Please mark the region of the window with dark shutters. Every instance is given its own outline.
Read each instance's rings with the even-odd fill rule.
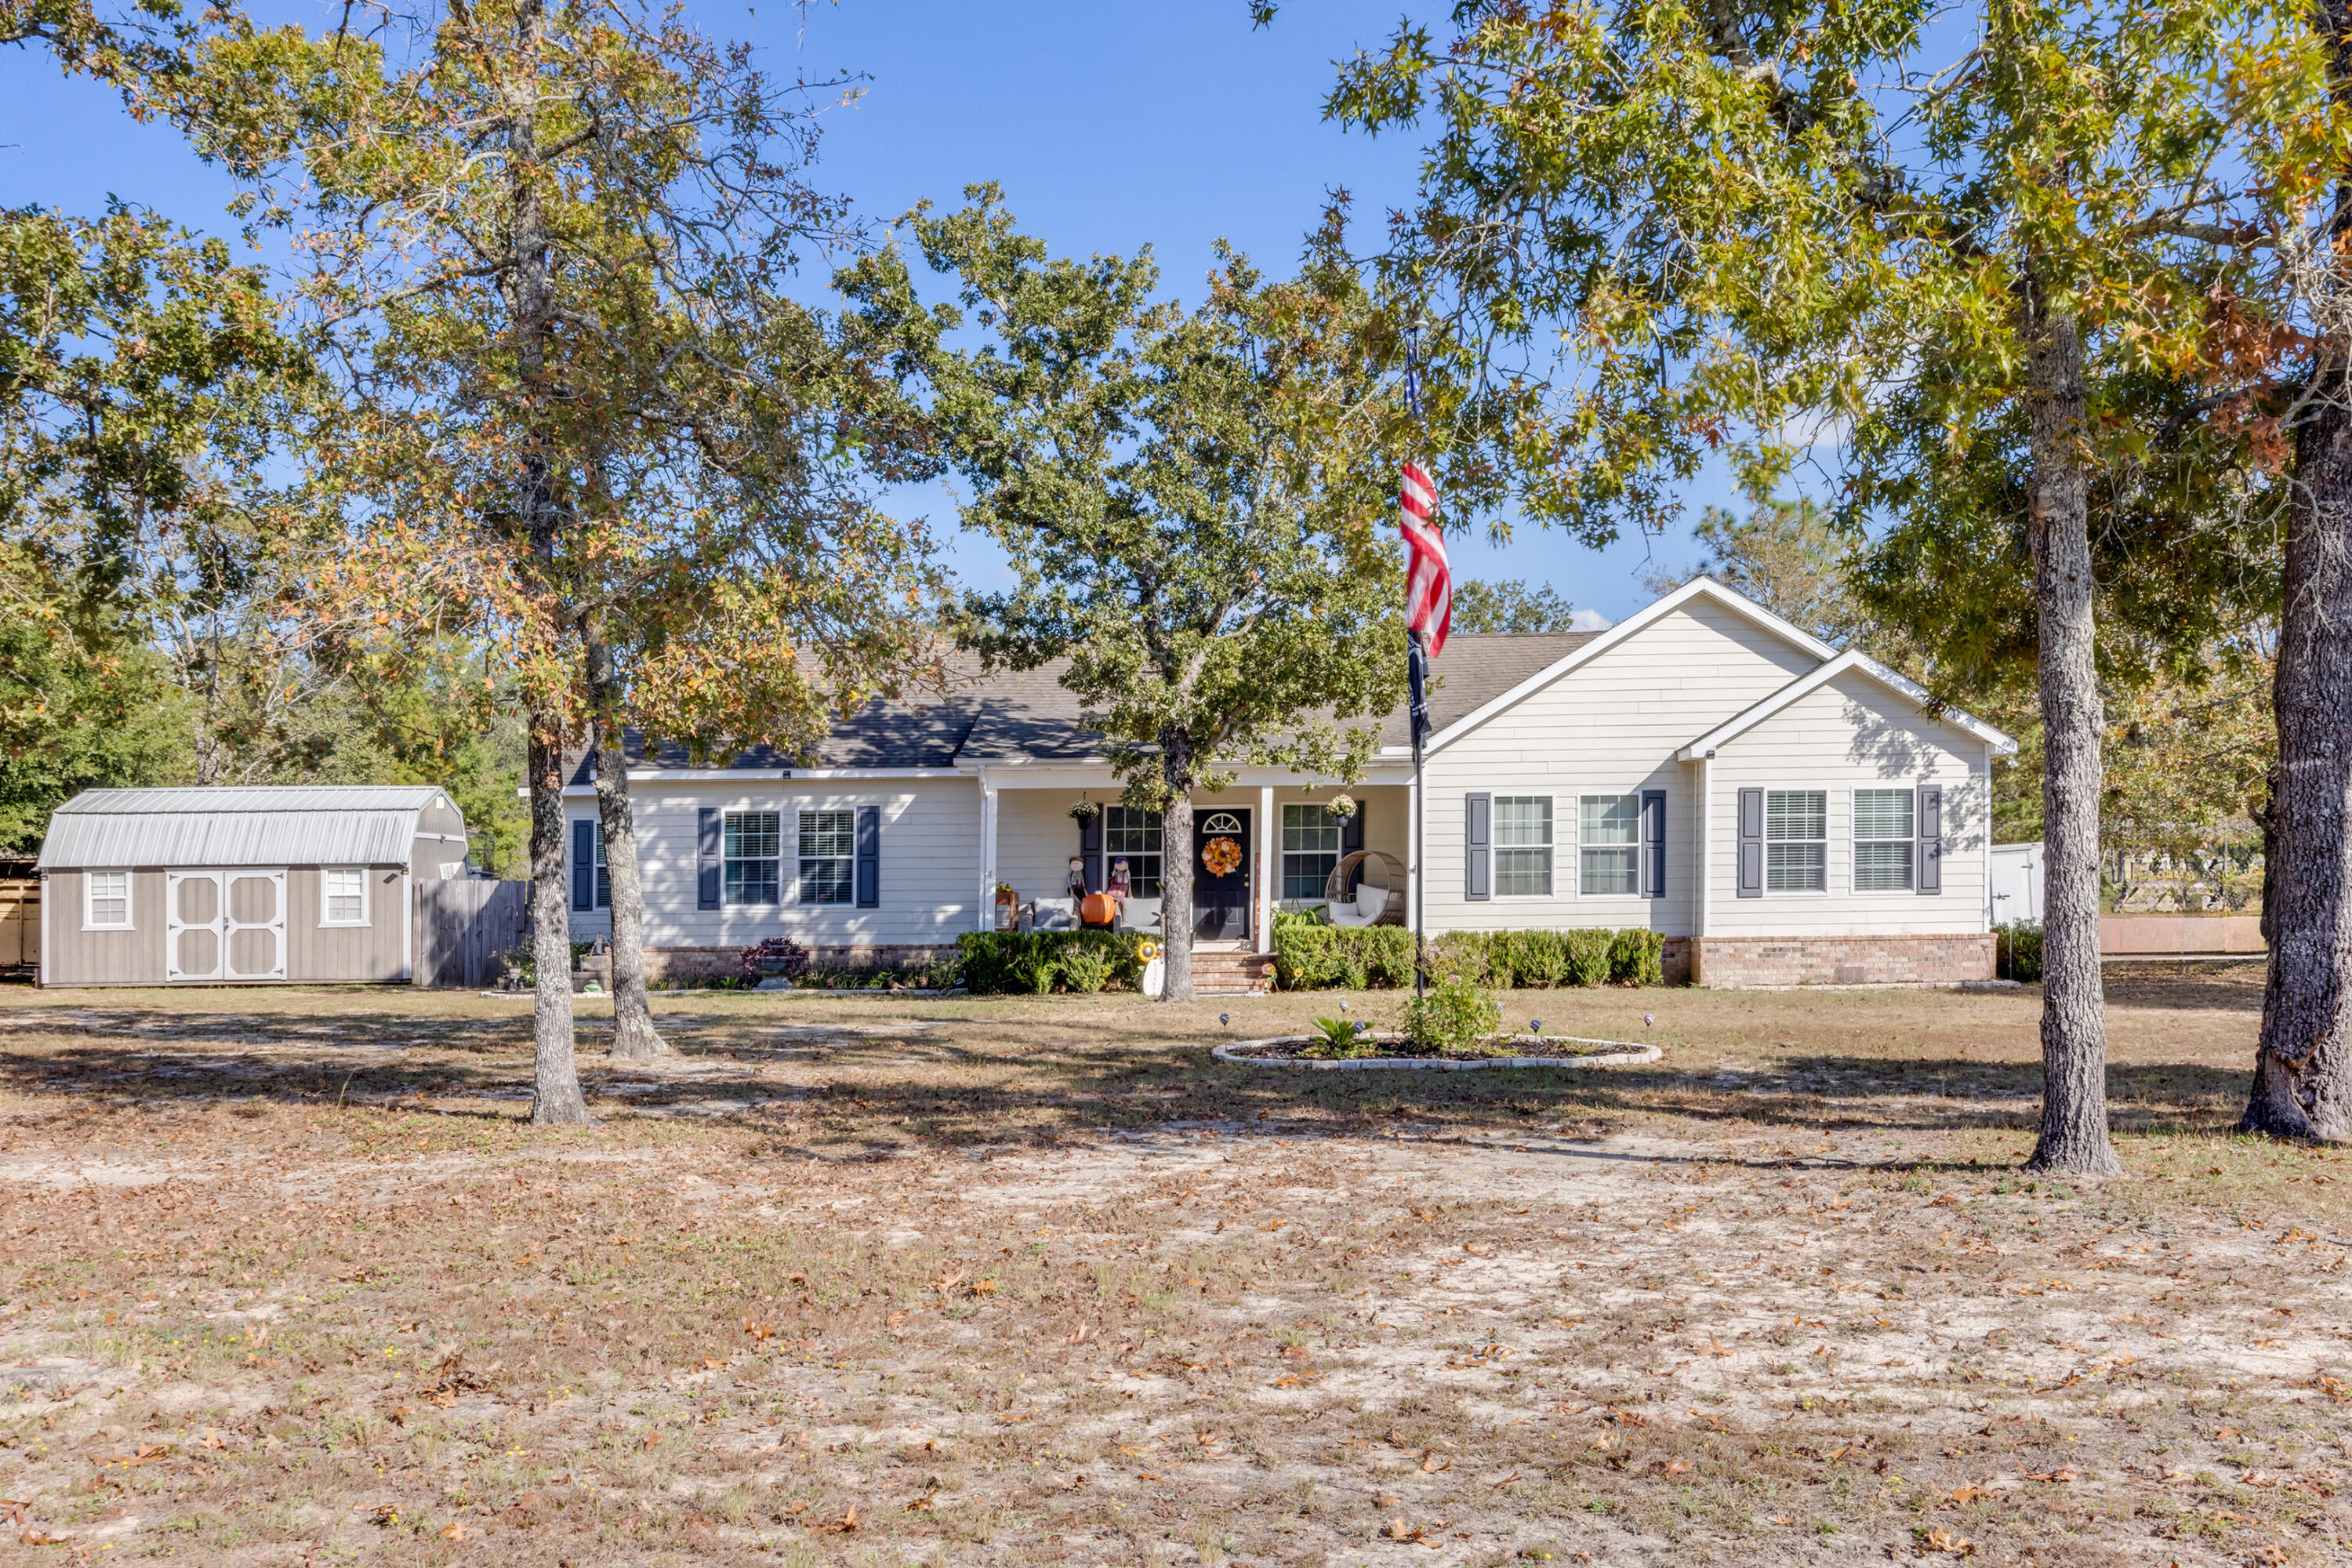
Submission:
[[[879,807],[869,805],[857,808],[856,829],[856,861],[855,877],[856,906],[861,908],[877,908],[879,904]]]
[[[1491,899],[1491,792],[1469,793],[1465,798],[1465,899],[1481,900]]]
[[[1740,788],[1738,793],[1738,841],[1736,872],[1736,891],[1738,898],[1761,898],[1764,892],[1765,872],[1765,791],[1760,788]]]
[[[1917,851],[1918,858],[1915,885],[1919,894],[1941,894],[1940,866],[1942,841],[1941,786],[1922,784],[1917,791],[1916,815]]]
[[[1645,790],[1641,793],[1642,851],[1643,873],[1643,896],[1662,899],[1665,893],[1665,830],[1666,794],[1661,790]]]

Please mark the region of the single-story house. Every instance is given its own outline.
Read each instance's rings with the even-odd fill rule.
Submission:
[[[1193,843],[1167,844],[1157,815],[1118,805],[1119,785],[1056,669],[969,678],[943,698],[874,704],[801,758],[757,747],[714,766],[632,737],[627,754],[645,892],[649,971],[656,976],[730,970],[743,946],[787,934],[831,963],[910,963],[994,922],[1000,886],[1026,904],[1059,897],[1074,854],[1096,890],[1119,858],[1130,874],[1129,925],[1157,926],[1166,855],[1194,856],[1193,926],[1209,955],[1265,949],[1276,909],[1318,904],[1337,858],[1360,847],[1406,865],[1427,931],[1643,926],[1665,933],[1668,976],[1723,985],[1959,982],[1993,975],[1988,830],[1991,763],[2015,742],[1860,653],[1840,651],[1714,581],[1700,577],[1606,631],[1454,637],[1437,664],[1425,767],[1425,860],[1412,863],[1413,773],[1404,713],[1392,713],[1349,819],[1328,812],[1333,782],[1246,765],[1229,787],[1196,795]],[[574,936],[608,930],[593,778],[583,760],[567,784]],[[1201,858],[1216,838],[1218,860],[1240,862],[1218,876]],[[1083,823],[1069,809],[1083,797],[1104,808]]]
[[[404,982],[411,978],[416,884],[467,876],[467,831],[462,814],[441,789],[430,786],[285,786],[92,790],[72,798],[54,814],[37,865],[43,883],[40,979],[47,985],[269,983]]]

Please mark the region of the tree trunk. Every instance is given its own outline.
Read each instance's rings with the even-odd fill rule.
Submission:
[[[2045,733],[2043,796],[2045,856],[2042,1045],[2045,1076],[2040,1135],[2028,1169],[2055,1173],[2111,1175],[2121,1171],[2110,1142],[2106,1110],[2103,983],[2099,950],[2101,752],[2105,718],[2095,658],[2095,592],[2088,536],[2088,486],[2084,457],[2087,395],[2077,321],[2070,311],[2051,309],[2036,280],[2028,279],[2027,294],[2032,468],[2029,504],[2039,628],[2040,694]]]
[[[590,1121],[577,1077],[573,1055],[573,1021],[570,978],[572,963],[565,879],[562,731],[556,716],[536,710],[530,716],[531,920],[535,973],[533,1123],[580,1125]]]
[[[2313,416],[2298,429],[2284,574],[2284,606],[2273,691],[2279,756],[2271,810],[2274,858],[2266,868],[2264,921],[2271,956],[2254,1079],[2242,1130],[2281,1136],[2352,1140],[2352,1039],[2347,1039],[2347,966],[2352,956],[2352,368],[2340,343],[2323,361]]]
[[[533,69],[545,27],[544,0],[523,0],[516,14],[517,58],[506,137],[514,204],[503,292],[515,349],[521,407],[518,423],[529,439],[517,473],[517,510],[541,601],[533,610],[554,620],[551,631],[569,631],[568,618],[553,619],[550,603],[561,596],[557,544],[562,518],[540,413],[547,398],[547,351],[553,323],[551,244],[539,179]],[[576,1076],[570,975],[572,962],[564,875],[563,746],[570,731],[563,691],[530,694],[532,899],[536,987],[534,1020],[534,1124],[584,1124],[590,1121]]]
[[[1185,742],[1162,734],[1161,777],[1169,796],[1163,812],[1162,921],[1165,974],[1163,1000],[1188,1003],[1195,998],[1191,962],[1193,937],[1192,905],[1193,864],[1191,752]]]
[[[610,646],[590,629],[585,651],[594,729],[594,774],[610,891],[612,977],[614,1031],[611,1055],[625,1060],[647,1061],[674,1053],[656,1030],[650,1015],[643,947],[643,907],[617,682]]]

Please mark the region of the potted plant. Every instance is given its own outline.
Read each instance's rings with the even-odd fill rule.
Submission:
[[[1100,816],[1101,806],[1083,795],[1068,808],[1068,816],[1075,821],[1082,825]]]
[[[1350,795],[1342,792],[1334,795],[1326,805],[1327,811],[1333,816],[1344,821],[1353,816],[1358,809],[1358,804]]]

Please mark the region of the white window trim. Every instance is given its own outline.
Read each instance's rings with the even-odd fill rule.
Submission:
[[[783,866],[797,863],[785,856],[784,818],[790,815],[796,826],[798,806],[745,804],[721,806],[720,910],[764,911],[762,918],[773,918],[779,910],[792,908],[798,877],[785,878]],[[777,853],[776,857],[729,856],[724,846],[728,816],[772,814],[778,817]],[[727,891],[726,868],[730,861],[738,864],[770,863],[776,867],[778,897],[774,903],[731,900]]]
[[[1849,814],[1845,841],[1849,850],[1848,896],[1865,898],[1881,896],[1907,899],[1917,897],[1916,883],[1918,869],[1917,848],[1918,839],[1917,787],[1916,784],[1906,787],[1890,784],[1857,785],[1847,792]],[[1912,836],[1906,840],[1860,840],[1856,836],[1859,821],[1858,795],[1865,791],[1900,791],[1913,796]],[[1905,886],[1895,889],[1861,889],[1858,884],[1861,844],[1865,843],[1906,843],[1910,847],[1910,868]]]
[[[1589,901],[1608,905],[1644,906],[1655,901],[1641,891],[1643,872],[1642,855],[1646,847],[1642,840],[1641,786],[1626,789],[1581,791],[1571,798],[1578,804],[1573,848],[1576,858],[1576,888],[1573,897],[1580,902]],[[1581,804],[1585,798],[1622,798],[1630,796],[1635,801],[1635,838],[1632,845],[1609,845],[1612,848],[1632,847],[1635,853],[1635,890],[1631,893],[1587,893],[1582,886],[1581,853],[1583,849]]]
[[[1833,806],[1841,792],[1826,786],[1774,786],[1768,784],[1764,786],[1768,836],[1763,841],[1765,852],[1765,883],[1763,896],[1767,899],[1825,899],[1833,895],[1836,879],[1830,847],[1839,841]],[[1823,837],[1819,840],[1770,840],[1769,835],[1769,795],[1774,793],[1820,793],[1823,795]],[[1821,887],[1816,889],[1774,889],[1769,883],[1769,852],[1772,843],[1820,843],[1823,850],[1823,873]],[[1849,864],[1848,878],[1850,882],[1853,869]]]
[[[135,873],[128,868],[85,868],[82,873],[83,931],[135,931]],[[91,878],[93,874],[120,875],[124,878],[124,920],[120,923],[96,921],[92,909],[94,895]]]
[[[347,866],[320,867],[320,898],[319,924],[320,929],[360,929],[372,927],[372,879],[369,866]],[[335,920],[330,916],[329,872],[338,870],[356,870],[359,874],[361,917],[356,920]]]
[[[1561,832],[1559,796],[1555,791],[1517,789],[1490,791],[1487,857],[1491,889],[1488,902],[1523,904],[1545,904],[1575,896],[1562,893],[1559,860]],[[1504,800],[1545,799],[1551,802],[1551,839],[1549,847],[1552,891],[1543,894],[1504,894],[1499,891],[1500,874],[1498,855],[1507,848],[1528,848],[1524,846],[1505,846],[1500,843],[1496,803]]]
[[[782,859],[792,868],[790,905],[816,911],[856,908],[856,825],[857,805],[800,806],[793,808],[793,855]],[[803,856],[799,854],[803,817],[813,815],[845,814],[850,817],[851,850],[847,856]],[[803,898],[804,861],[845,861],[849,868],[848,898],[818,901]]]

